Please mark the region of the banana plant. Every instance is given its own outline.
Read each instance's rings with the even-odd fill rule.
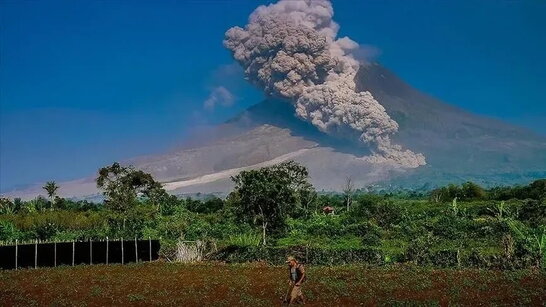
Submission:
[[[523,242],[526,247],[531,251],[537,253],[539,257],[541,263],[538,263],[539,266],[546,267],[546,226],[542,225],[538,227],[533,228],[531,227],[527,227],[523,224],[514,220],[510,220],[508,223],[509,227],[519,240]]]
[[[488,208],[488,210],[492,212],[496,216],[498,220],[502,220],[505,216],[506,209],[505,208],[505,203],[506,202],[502,201],[500,203],[496,205],[494,209]]]
[[[459,211],[458,208],[457,201],[457,197],[455,197],[452,201],[452,209],[454,214],[457,215]]]

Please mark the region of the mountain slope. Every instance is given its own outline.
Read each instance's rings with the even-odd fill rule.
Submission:
[[[405,187],[419,187],[471,180],[488,185],[520,183],[546,176],[546,138],[527,130],[496,120],[473,114],[442,102],[411,87],[378,63],[361,66],[356,80],[358,90],[369,90],[385,108],[387,112],[400,126],[399,132],[393,136],[395,142],[426,156],[427,165],[416,169],[401,169],[388,163],[372,164],[360,158],[370,153],[366,146],[353,140],[333,137],[320,132],[313,126],[296,118],[291,104],[285,101],[270,98],[252,107],[217,128],[224,136],[196,146],[160,155],[136,158],[126,161],[154,175],[159,180],[166,183],[166,188],[174,193],[227,192],[232,188],[230,177],[241,170],[269,165],[289,159],[299,161],[309,168],[312,181],[319,190],[339,190],[347,176],[351,177],[358,186],[362,187],[372,184],[393,185]],[[93,181],[89,179],[61,184],[61,196],[80,196],[96,193]],[[25,197],[39,192],[39,187],[9,194]]]
[[[529,130],[511,125],[498,120],[476,115],[442,102],[411,87],[382,66],[377,64],[362,66],[356,78],[358,90],[369,90],[386,109],[388,114],[400,124],[399,132],[392,137],[396,142],[416,152],[423,152],[427,158],[427,166],[405,173],[412,175],[411,182],[445,183],[451,181],[474,180],[487,184],[496,184],[528,181],[546,175],[546,139]],[[321,138],[323,146],[332,146],[337,150],[361,155],[367,152],[358,142],[328,139],[310,125],[293,119],[291,108],[286,104],[274,101],[267,101],[253,107],[231,122],[242,125],[248,122],[270,124],[289,129],[298,135],[308,135],[310,139]]]
[[[429,166],[415,171],[418,175],[411,180],[437,182],[458,181],[470,179],[488,184],[503,183],[512,183],[531,180],[546,174],[546,139],[529,130],[511,125],[498,120],[476,115],[444,103],[420,92],[406,84],[382,66],[374,64],[362,68],[356,80],[360,90],[370,90],[400,126],[400,132],[393,138],[398,142],[426,155]]]

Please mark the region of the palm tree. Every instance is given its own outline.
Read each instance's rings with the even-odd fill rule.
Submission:
[[[48,181],[43,187],[43,189],[47,192],[49,199],[50,197],[51,204],[53,204],[54,200],[55,195],[56,197],[56,192],[59,188],[59,186],[54,182],[56,181]]]

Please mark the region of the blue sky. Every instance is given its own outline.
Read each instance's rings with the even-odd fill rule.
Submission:
[[[197,127],[222,122],[262,99],[263,95],[243,80],[241,72],[222,45],[223,33],[231,26],[244,25],[250,12],[259,4],[268,1],[230,0],[161,1],[27,1],[5,0],[0,3],[0,188],[3,192],[18,185],[53,180],[66,180],[92,174],[101,166],[138,155],[162,152],[180,144],[188,134]],[[360,1],[334,0],[335,19],[341,26],[340,35],[347,35],[357,42],[379,49],[378,60],[412,85],[445,101],[477,113],[502,119],[546,135],[546,95],[543,90],[546,80],[546,18],[546,1],[490,1],[374,0]],[[217,96],[213,107],[203,107],[212,92]],[[226,97],[220,87],[227,89],[233,96]]]

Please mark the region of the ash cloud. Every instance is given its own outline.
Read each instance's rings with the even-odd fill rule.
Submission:
[[[413,152],[391,142],[390,136],[398,131],[398,125],[386,112],[383,106],[368,92],[356,92],[354,79],[360,64],[352,54],[359,50],[359,45],[348,37],[336,38],[340,26],[333,21],[333,8],[329,0],[282,0],[274,4],[259,7],[250,15],[248,24],[243,28],[235,26],[226,32],[224,44],[243,68],[247,79],[252,83],[264,90],[266,94],[287,99],[294,105],[296,115],[303,120],[310,122],[320,130],[329,134],[346,136],[348,132],[370,147],[374,155],[363,158],[372,162],[393,162],[404,167],[414,168],[426,164],[424,155]]]

